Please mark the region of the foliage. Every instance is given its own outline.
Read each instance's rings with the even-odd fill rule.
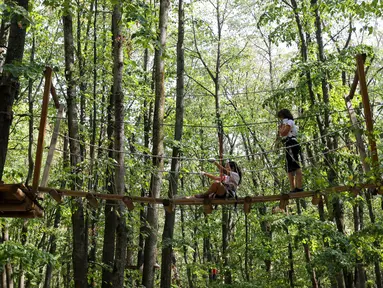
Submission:
[[[382,29],[379,24],[382,11],[382,1],[298,1],[295,9],[291,0],[238,0],[234,1],[185,1],[185,99],[185,114],[182,141],[174,141],[174,127],[176,119],[177,20],[178,4],[173,1],[169,21],[165,59],[165,167],[161,198],[168,196],[172,147],[181,148],[180,180],[176,197],[189,196],[206,191],[210,182],[197,172],[204,171],[218,174],[216,167],[205,160],[211,157],[219,158],[217,130],[217,111],[223,124],[224,157],[238,162],[244,173],[243,183],[237,192],[240,197],[251,195],[277,195],[290,190],[284,167],[284,148],[275,144],[278,122],[275,115],[279,108],[290,108],[296,118],[304,159],[304,190],[321,191],[329,186],[330,180],[337,185],[355,185],[361,182],[376,182],[375,174],[363,172],[356,135],[360,131],[366,148],[368,142],[364,127],[365,117],[359,92],[346,104],[355,72],[355,55],[365,52],[368,87],[373,111],[378,154],[382,154],[381,132],[383,128],[382,114]],[[176,225],[173,240],[158,243],[158,248],[173,244],[180,285],[187,288],[189,280],[197,287],[287,287],[291,285],[288,275],[292,264],[294,271],[292,279],[296,288],[311,286],[311,273],[314,269],[322,287],[331,287],[336,275],[352,274],[361,262],[371,286],[375,285],[375,264],[382,264],[381,240],[383,233],[381,199],[365,194],[372,191],[362,191],[356,199],[352,193],[324,193],[323,213],[307,199],[303,202],[290,201],[287,211],[273,214],[278,203],[253,203],[250,215],[245,215],[240,204],[236,209],[219,207],[206,217],[201,206],[176,207]],[[114,114],[108,108],[112,89],[113,61],[111,31],[111,12],[116,1],[97,1],[97,10],[94,1],[67,1],[33,0],[28,11],[21,9],[11,1],[0,2],[0,12],[5,16],[22,18],[28,25],[24,62],[1,66],[4,72],[21,77],[20,94],[13,107],[14,114],[3,181],[7,183],[24,182],[28,174],[29,157],[34,160],[43,89],[42,72],[46,64],[55,67],[53,83],[61,103],[66,103],[66,79],[62,16],[70,14],[73,19],[75,62],[73,73],[76,91],[82,163],[74,170],[69,166],[70,156],[64,144],[68,129],[68,119],[62,119],[58,141],[49,177],[49,187],[72,187],[75,181],[83,191],[108,194],[115,184],[109,176],[118,165],[113,156],[114,149],[107,136],[108,116],[113,122]],[[123,91],[125,95],[125,132],[126,194],[132,196],[148,195],[153,170],[151,157],[152,117],[154,104],[153,59],[158,43],[158,3],[139,1],[123,1],[123,27],[121,36],[124,53]],[[1,220],[3,237],[7,228],[11,237],[0,244],[0,268],[9,263],[13,266],[15,284],[19,284],[22,274],[34,284],[43,282],[47,264],[53,264],[52,280],[60,287],[69,287],[73,271],[71,255],[73,247],[72,217],[76,202],[64,197],[60,209],[47,195],[42,202],[46,213],[43,219],[28,221],[26,234],[21,233],[24,223],[18,219]],[[100,201],[100,207],[96,210],[86,206],[84,215],[87,224],[88,254],[95,248],[95,257],[88,270],[88,280],[100,285],[102,277],[102,269],[109,266],[102,261],[106,215],[105,202]],[[126,213],[127,223],[132,241],[129,247],[134,264],[139,251],[142,226],[140,214],[151,208],[137,204],[134,210]],[[224,253],[222,248],[222,208],[230,214],[229,244]],[[49,146],[57,111],[50,104],[45,145]],[[126,269],[126,287],[136,287],[142,276],[139,271]],[[316,10],[321,18],[324,60],[320,58],[317,37]],[[358,124],[351,123],[346,105],[352,105]],[[218,281],[209,281],[209,271],[214,268],[218,270]],[[163,230],[164,212],[161,208],[159,234]],[[231,273],[231,284],[225,283],[225,271]],[[329,99],[325,102],[323,86],[329,88]],[[55,252],[50,253],[53,242],[57,245]],[[57,214],[60,221],[54,225]]]

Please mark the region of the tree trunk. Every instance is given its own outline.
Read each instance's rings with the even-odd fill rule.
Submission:
[[[369,163],[366,161],[367,157],[367,153],[363,139],[361,131],[359,122],[351,101],[353,99],[354,95],[357,85],[358,77],[356,73],[351,87],[350,88],[350,93],[344,98],[345,104],[349,113],[350,121],[353,126],[352,130],[356,138],[360,161],[363,169],[364,175],[367,175],[371,169]],[[366,201],[369,213],[371,223],[375,223],[375,217],[372,206],[371,198],[371,194],[372,190],[368,190],[365,194]],[[380,265],[379,261],[374,261],[374,267],[376,279],[376,284],[378,288],[383,288],[382,283]],[[365,270],[361,264],[357,264],[357,275],[360,275],[359,278],[366,274],[361,270]],[[342,71],[342,79],[343,85],[346,85],[345,81],[346,77],[346,73]],[[374,246],[378,248],[380,243],[374,241]],[[361,287],[365,287],[365,282],[363,282]],[[366,278],[363,276],[364,280]]]
[[[27,227],[28,221],[25,219],[24,218],[23,225],[21,231],[21,241],[20,241],[22,246],[25,246],[27,241],[28,225]],[[18,288],[24,288],[25,286],[25,275],[23,269],[24,269],[22,264],[20,264],[19,271],[19,275],[20,273],[19,279]]]
[[[122,89],[123,57],[123,38],[121,29],[122,21],[122,2],[118,1],[114,6],[112,20],[113,47],[114,65],[113,72],[114,76],[113,87],[113,91],[115,103],[115,118],[114,137],[115,143],[114,150],[120,152],[115,152],[115,158],[117,163],[115,171],[115,178],[116,194],[121,195],[125,195],[125,162],[124,160],[125,152],[124,115],[124,95]],[[116,247],[113,273],[114,271],[113,282],[115,287],[124,287],[124,271],[126,263],[127,247],[127,232],[125,212],[125,205],[119,200],[117,208],[118,211],[116,233]]]
[[[11,23],[10,22],[9,12],[5,9],[2,16],[0,28],[0,75],[2,72],[4,63],[7,51],[8,45],[8,39],[10,27]],[[10,0],[5,0],[2,2],[6,5],[10,5]]]
[[[50,288],[51,286],[51,281],[53,269],[52,263],[48,263],[47,266],[45,275],[44,288]],[[64,137],[64,145],[63,164],[63,168],[64,170],[68,168],[69,164],[68,149],[68,137]],[[49,245],[50,247],[49,252],[51,255],[55,255],[57,247],[56,240],[56,235],[52,234],[50,237],[49,241]],[[54,225],[53,227],[56,229],[60,226],[59,225],[61,217],[61,207],[57,205],[57,209],[55,214]],[[66,184],[65,178],[61,184],[61,189],[65,188]]]
[[[113,288],[113,275],[115,244],[115,234],[117,223],[117,215],[114,207],[115,201],[107,200],[105,206],[105,222],[103,239],[102,264],[103,262],[102,275],[102,288]],[[115,103],[113,89],[111,89],[111,93],[109,95],[107,110],[107,137],[109,145],[108,146],[108,158],[113,159],[114,155],[112,151],[114,146],[113,139],[113,130],[114,132],[113,121],[114,107]],[[108,166],[105,175],[105,185],[109,194],[114,194],[114,182],[113,169]],[[105,24],[106,20],[105,17],[105,13],[103,13],[104,31],[104,46],[107,46],[107,40]],[[103,10],[106,9],[104,1]],[[113,37],[112,42],[113,44]]]
[[[318,288],[318,281],[316,277],[316,272],[314,268],[310,265],[311,263],[311,257],[309,244],[306,242],[307,243],[303,243],[303,246],[305,255],[306,265],[306,269],[310,277],[312,283],[312,287],[314,288]],[[301,209],[299,208],[298,211],[298,215],[302,216],[301,215]],[[297,199],[297,206],[299,207],[299,201],[301,199]]]
[[[102,288],[108,288],[113,287],[112,276],[114,261],[115,239],[115,234],[117,223],[117,216],[114,207],[115,201],[107,200],[105,206],[105,216],[104,239],[103,248],[102,261],[104,265],[102,271]],[[110,92],[109,103],[107,110],[108,119],[107,136],[109,144],[109,148],[108,157],[112,159],[113,155],[113,125],[112,115],[114,110],[114,94]],[[113,173],[112,169],[108,166],[106,173],[105,179],[107,189],[109,194],[114,194]]]
[[[184,216],[185,212],[184,210],[184,206],[181,206],[180,210],[181,212],[181,227],[182,239],[182,243],[184,243],[183,248],[183,253],[185,264],[186,264],[188,285],[189,288],[194,288],[193,282],[192,279],[191,270],[188,264],[187,249],[185,234],[185,220]]]
[[[63,16],[64,30],[65,64],[65,73],[67,84],[67,103],[68,125],[70,144],[71,162],[70,160],[73,175],[78,175],[80,171],[79,165],[81,161],[77,116],[76,93],[75,81],[73,77],[74,59],[73,30],[72,17],[69,13],[68,15]],[[81,198],[73,200],[72,224],[73,230],[73,250],[72,254],[73,262],[74,279],[75,287],[87,287],[87,274],[88,264],[87,251],[88,247],[87,238],[87,230],[85,224],[83,202]],[[75,177],[74,183],[71,184],[72,190],[78,189],[81,185],[79,177]]]
[[[8,146],[10,128],[12,121],[12,111],[14,100],[19,96],[19,78],[7,73],[3,73],[0,82],[0,182],[2,179]],[[15,14],[12,18],[11,22],[7,52],[4,64],[11,64],[17,62],[21,62],[23,58],[27,24],[23,18],[20,22],[19,15]],[[15,4],[22,7],[28,11],[28,0],[17,0]]]
[[[177,83],[176,114],[175,133],[174,140],[178,143],[182,141],[184,110],[184,47],[183,43],[184,39],[184,17],[183,0],[179,0],[178,13],[178,31],[177,54]],[[171,287],[172,281],[172,264],[175,265],[172,261],[173,257],[173,249],[172,244],[175,220],[175,212],[174,210],[170,212],[168,210],[165,214],[165,221],[162,239],[163,246],[162,251],[161,278],[161,287],[164,288]],[[178,192],[178,186],[180,163],[179,159],[181,152],[179,145],[173,146],[171,169],[168,195],[171,200]]]
[[[44,288],[50,288],[51,286],[51,281],[53,269],[52,263],[48,263],[45,275]],[[53,233],[50,237],[49,241],[50,247],[49,252],[51,255],[55,255],[57,246],[56,241],[56,237]],[[56,210],[54,222],[54,226],[53,226],[55,230],[57,229],[60,222],[61,214],[61,207],[57,205],[57,210]]]
[[[11,264],[9,261],[9,259],[7,259],[7,263],[5,265],[5,272],[6,286],[3,287],[12,288],[14,287],[13,276],[13,269]],[[2,241],[3,243],[7,241],[9,241],[9,234],[8,225],[4,225],[2,229],[3,238]]]
[[[164,62],[163,58],[166,41],[166,34],[168,18],[168,12],[170,4],[170,0],[160,0],[160,13],[159,28],[160,32],[159,39],[159,45],[155,52],[156,81],[155,86],[155,103],[153,127],[153,166],[156,172],[152,173],[150,192],[150,196],[155,198],[159,197],[162,181],[162,172],[164,164],[163,160],[164,148],[163,142],[164,134],[164,130],[162,125],[164,117],[165,96],[164,77]],[[158,227],[158,212],[157,205],[148,204],[147,220],[149,227],[148,236],[145,241],[144,260],[143,279],[142,283],[146,288],[150,288],[154,287],[154,272],[153,267],[156,262],[157,231]]]
[[[290,239],[289,241],[288,244],[288,258],[289,266],[288,275],[290,286],[291,287],[293,288],[294,286],[294,268],[293,251]],[[287,237],[289,237],[289,231],[287,226],[285,226],[284,229],[286,233]]]
[[[145,148],[149,151],[150,139],[150,130],[152,123],[152,118],[153,106],[151,100],[149,103],[145,98],[144,103],[144,117],[143,115],[144,121],[144,144]],[[144,234],[146,230],[146,217],[147,211],[142,202],[142,208],[140,211],[140,225],[139,246],[137,256],[137,266],[140,267],[143,265],[144,259],[143,260],[144,244]],[[144,71],[148,73],[149,50],[145,48],[144,59]],[[146,152],[144,152],[145,155],[144,160],[146,164],[150,165],[150,158],[148,157]],[[141,188],[141,197],[146,197],[146,190]],[[154,92],[154,81],[150,81],[151,83],[151,91]],[[145,78],[144,76],[145,84],[149,82],[148,78],[145,72]],[[152,80],[154,79],[155,71],[154,72],[155,67],[153,67],[152,72]]]

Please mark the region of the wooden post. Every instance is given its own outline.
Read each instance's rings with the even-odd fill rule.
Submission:
[[[251,197],[247,196],[246,196],[244,200],[244,210],[245,214],[248,214],[250,212],[251,208]]]
[[[211,199],[209,198],[204,198],[203,204],[204,208],[204,213],[208,215],[209,214],[211,214],[213,210],[211,202]]]
[[[52,136],[48,154],[46,161],[42,178],[40,186],[44,187],[48,186],[47,185],[49,174],[50,167],[53,159],[54,153],[56,146],[60,125],[61,118],[63,117],[64,106],[65,105],[61,104],[58,111],[56,120],[53,133]]]
[[[374,172],[375,176],[378,176],[378,171],[377,171],[379,163],[378,160],[378,156],[374,132],[371,110],[368,93],[365,75],[364,66],[364,56],[360,54],[356,55],[357,64],[357,68],[359,80],[360,88],[364,110],[368,139],[370,147],[371,153],[371,165]]]
[[[45,82],[43,99],[41,115],[40,122],[38,139],[36,152],[36,156],[34,172],[32,188],[32,192],[36,193],[38,188],[41,166],[43,151],[46,124],[47,120],[48,106],[51,87],[52,69],[48,66],[45,71]]]
[[[163,205],[166,212],[169,213],[173,213],[174,211],[174,207],[170,200],[168,199],[164,199],[163,201]]]
[[[53,189],[49,191],[49,193],[54,200],[58,203],[60,204],[62,202],[62,198],[61,193],[58,192],[54,189]]]
[[[91,193],[87,193],[86,198],[87,199],[89,204],[92,208],[97,209],[99,205],[99,204],[97,200],[93,194]]]
[[[124,196],[122,199],[122,200],[128,209],[130,211],[134,210],[134,204],[132,198],[127,196]]]
[[[279,208],[283,210],[285,210],[287,205],[289,204],[289,200],[290,198],[289,194],[283,194],[282,193],[281,198],[279,205]]]
[[[318,205],[320,202],[322,198],[321,194],[318,192],[316,192],[312,198],[312,204],[314,205]]]

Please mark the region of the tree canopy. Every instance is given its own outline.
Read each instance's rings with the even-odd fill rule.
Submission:
[[[127,209],[122,201],[103,200],[96,203],[90,198],[64,197],[60,205],[47,195],[39,200],[45,211],[42,219],[20,219],[0,218],[0,257],[1,287],[156,287],[369,287],[382,287],[382,199],[380,195],[381,162],[375,163],[370,139],[376,140],[378,157],[382,154],[383,69],[382,20],[383,3],[379,1],[267,0],[210,0],[204,1],[136,0],[54,0],[0,0],[0,178],[5,184],[32,183],[44,86],[44,72],[47,66],[53,68],[52,83],[65,112],[60,116],[52,100],[49,105],[43,155],[44,170],[49,148],[54,152],[46,187],[136,197],[181,199],[206,192],[211,182],[201,171],[219,175],[220,171],[209,162],[209,158],[235,161],[241,167],[243,178],[237,193],[238,197],[287,194],[290,190],[285,168],[285,149],[278,135],[278,111],[283,108],[291,110],[298,128],[298,140],[302,149],[303,189],[322,195],[314,206],[309,198],[290,200],[286,209],[278,209],[279,202],[253,203],[249,214],[244,213],[242,206],[218,205],[211,214],[205,214],[203,205],[177,206],[166,211],[159,205],[135,203],[134,209]],[[365,103],[357,86],[357,55],[364,55],[364,69],[374,129],[371,134],[366,127]],[[354,186],[359,183],[374,183],[379,187],[344,192],[320,193],[334,186]],[[59,120],[61,124],[57,133],[54,129]],[[50,140],[55,137],[58,143],[53,146]]]

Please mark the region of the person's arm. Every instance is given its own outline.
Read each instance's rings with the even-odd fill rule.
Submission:
[[[227,173],[230,171],[227,171],[227,169],[219,163],[216,161],[215,160],[213,164],[217,167],[217,168],[221,170],[222,168],[222,171]]]
[[[204,176],[206,176],[211,179],[216,181],[220,181],[222,179],[218,176],[216,176],[209,173],[203,172],[202,172]]]

